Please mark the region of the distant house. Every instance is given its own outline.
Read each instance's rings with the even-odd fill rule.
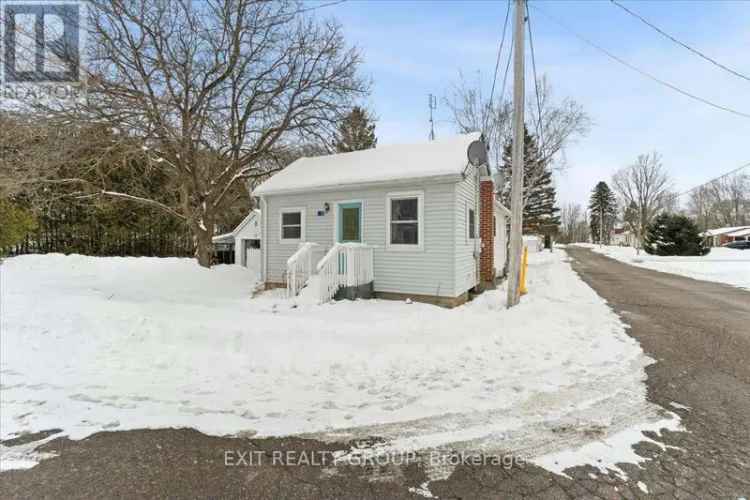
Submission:
[[[750,226],[727,234],[727,238],[731,238],[731,241],[741,241],[750,240]]]
[[[611,244],[619,246],[635,246],[635,236],[633,232],[626,228],[622,227],[620,228],[615,228],[611,236]]]
[[[714,247],[723,245],[732,241],[747,239],[750,234],[750,226],[740,226],[736,227],[725,227],[708,230],[700,234],[704,239],[705,244],[708,246]]]
[[[312,286],[322,302],[346,290],[357,295],[371,293],[381,298],[418,300],[451,306],[467,301],[469,291],[482,285],[491,286],[504,272],[506,260],[508,211],[497,200],[495,184],[487,166],[475,167],[467,161],[467,147],[481,137],[476,132],[417,145],[396,145],[333,155],[299,159],[256,188],[254,194],[261,199],[261,274],[267,288],[287,287],[292,295]]]
[[[229,264],[238,264],[260,273],[260,263],[261,244],[260,237],[261,231],[260,224],[261,218],[259,210],[253,210],[232,232],[213,237],[214,251],[217,262]]]

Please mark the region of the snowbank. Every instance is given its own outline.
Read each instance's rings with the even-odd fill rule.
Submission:
[[[55,255],[15,257],[0,265],[2,315],[0,440],[30,431],[58,428],[75,440],[101,430],[191,426],[207,433],[277,435],[308,433],[325,440],[378,434],[398,449],[424,449],[462,442],[466,450],[512,450],[526,457],[541,457],[567,450],[566,464],[590,461],[591,449],[578,456],[574,451],[588,442],[662,420],[666,415],[645,400],[644,367],[650,362],[616,316],[571,269],[563,252],[531,254],[528,284],[530,292],[514,310],[503,309],[504,290],[486,293],[463,307],[449,310],[423,304],[373,300],[316,305],[289,302],[276,290],[251,299],[255,277],[239,266],[221,266],[207,271],[188,259],[100,258]]]
[[[633,265],[659,271],[682,275],[696,279],[723,283],[743,288],[750,289],[750,251],[725,248],[713,248],[708,255],[701,257],[666,257],[649,255],[642,251],[639,256],[633,247],[607,246],[602,246],[587,244],[577,244],[590,248],[594,251],[623,262]]]

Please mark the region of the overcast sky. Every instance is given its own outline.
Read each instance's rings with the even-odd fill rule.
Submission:
[[[750,161],[750,120],[708,107],[661,86],[607,58],[532,9],[531,13],[538,72],[548,75],[557,97],[570,97],[582,104],[595,123],[589,135],[567,149],[569,169],[557,179],[560,202],[585,200],[596,181],[609,179],[614,171],[634,160],[637,154],[659,150],[679,189],[687,188]],[[373,92],[369,104],[379,117],[377,132],[380,144],[424,141],[429,133],[427,94],[447,96],[460,71],[474,79],[480,70],[488,91],[506,8],[505,1],[456,1],[352,0],[316,11],[319,16],[333,15],[343,24],[349,41],[361,48],[365,58],[364,72],[373,79]],[[704,98],[750,114],[750,82],[727,73],[659,35],[606,0],[596,1],[556,1],[533,1],[536,6],[584,36],[656,76]],[[625,5],[673,35],[741,73],[750,75],[750,1],[624,1]],[[447,108],[440,102],[436,115],[436,132],[440,137],[454,133]]]

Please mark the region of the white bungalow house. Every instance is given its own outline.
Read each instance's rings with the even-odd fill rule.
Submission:
[[[286,287],[293,296],[306,286],[313,289],[322,302],[336,296],[366,296],[371,294],[383,298],[417,300],[452,306],[465,302],[471,289],[492,284],[505,270],[508,211],[497,201],[495,184],[486,164],[479,167],[472,166],[467,159],[468,145],[480,139],[478,132],[421,144],[383,146],[363,151],[299,159],[257,187],[253,194],[259,198],[261,210],[261,276],[267,288]]]
[[[233,259],[227,259],[224,257],[220,260],[225,263],[234,263],[255,271],[260,275],[261,261],[261,243],[260,239],[261,229],[260,225],[261,219],[260,210],[253,210],[248,215],[232,232],[213,237],[215,253],[222,255],[232,254]]]

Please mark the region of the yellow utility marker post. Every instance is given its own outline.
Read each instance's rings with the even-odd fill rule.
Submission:
[[[528,261],[528,247],[524,246],[523,250],[523,254],[520,275],[520,294],[525,295],[528,291],[526,285],[526,280]]]

